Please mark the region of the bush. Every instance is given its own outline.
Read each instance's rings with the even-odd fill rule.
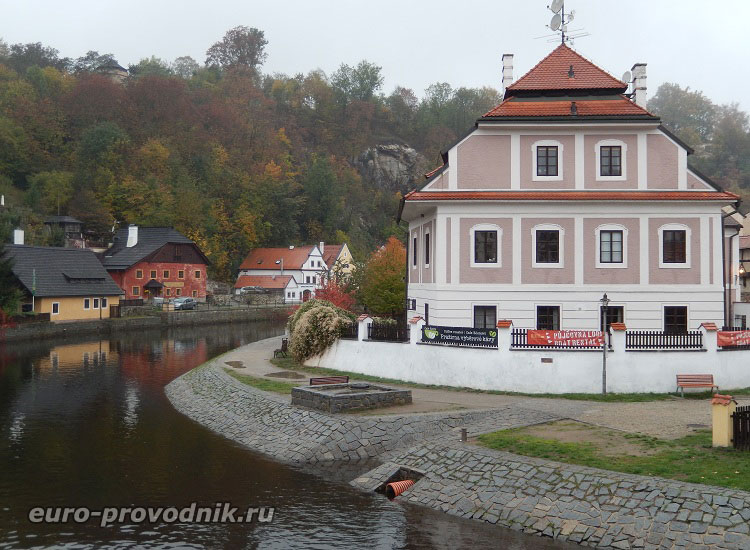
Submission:
[[[310,300],[302,305],[290,319],[288,325],[290,337],[289,349],[294,359],[300,362],[323,352],[335,342],[338,337],[343,326],[354,321],[354,315],[325,301],[319,300]]]

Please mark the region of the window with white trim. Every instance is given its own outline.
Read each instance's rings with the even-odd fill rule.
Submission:
[[[617,224],[604,224],[596,227],[596,241],[597,243],[596,268],[627,268],[627,242],[628,230],[624,226]]]
[[[532,266],[539,268],[562,268],[564,265],[564,231],[561,226],[554,224],[543,224],[532,227]]]
[[[596,169],[596,179],[599,181],[620,181],[626,179],[626,164],[627,144],[621,140],[611,139],[599,140],[595,145]]]
[[[424,239],[425,245],[424,243],[425,249],[425,267],[429,267],[431,258],[430,257],[430,250],[431,252],[430,244],[431,236],[429,232],[429,231],[425,233]]]
[[[52,315],[56,315],[59,314],[59,307],[61,305],[57,302],[53,302],[52,305],[51,311]]]
[[[496,306],[474,306],[474,328],[485,329],[492,329],[496,328],[497,319]]]
[[[93,301],[93,309],[99,309],[99,300],[98,298],[94,298]]]
[[[414,236],[413,239],[413,267],[415,268],[417,267],[418,257],[418,240],[416,236]]]
[[[501,267],[500,246],[502,235],[502,231],[497,225],[491,224],[479,224],[472,227],[470,231],[470,265],[473,267]]]
[[[689,268],[691,261],[691,231],[689,227],[683,224],[672,223],[664,225],[659,228],[659,268]]]
[[[563,179],[563,144],[555,140],[542,140],[532,143],[532,181],[558,181]]]
[[[83,309],[85,310],[89,310],[90,308],[90,299],[88,298],[84,298],[84,302]]]
[[[536,307],[537,318],[536,325],[537,330],[560,330],[560,306],[540,305]]]
[[[106,309],[108,303],[107,298],[101,298],[101,307],[102,309]]]

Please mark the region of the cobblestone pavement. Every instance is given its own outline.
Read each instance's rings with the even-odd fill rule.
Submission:
[[[288,397],[263,392],[234,379],[224,372],[220,366],[226,359],[226,355],[219,360],[193,370],[170,383],[166,388],[167,396],[177,409],[199,423],[228,438],[282,461],[298,463],[314,463],[319,461],[354,460],[379,456],[386,452],[404,448],[425,440],[449,440],[458,438],[455,428],[467,427],[471,433],[522,426],[554,420],[560,418],[550,413],[507,406],[495,409],[409,415],[362,416],[346,415],[332,415],[290,406]]]
[[[423,472],[424,476],[399,498],[458,516],[480,520],[537,535],[556,538],[598,548],[654,550],[659,549],[750,549],[750,493],[721,488],[682,483],[669,480],[624,474],[546,461],[455,443],[421,444],[401,453],[392,454],[389,461],[354,480],[352,484],[364,490],[373,490],[402,466]]]

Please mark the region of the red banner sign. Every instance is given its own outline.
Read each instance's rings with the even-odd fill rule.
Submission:
[[[750,345],[750,331],[717,331],[717,345],[720,347],[726,347]]]
[[[600,347],[604,344],[603,333],[600,331],[568,330],[564,331],[542,330],[528,330],[527,337],[527,341],[528,345],[541,346]]]

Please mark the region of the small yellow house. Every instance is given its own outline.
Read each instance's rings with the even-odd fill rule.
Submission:
[[[25,295],[24,310],[50,314],[50,320],[54,322],[64,321],[109,318],[110,310],[109,305],[118,301],[123,292],[109,275],[93,252],[85,249],[25,246],[21,245],[8,245],[6,249],[13,264],[12,270]]]
[[[340,244],[326,244],[321,241],[319,248],[329,271],[330,276],[341,274],[350,275],[354,269],[354,260],[350,251],[346,243]]]

